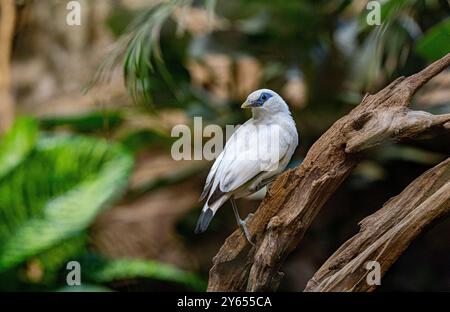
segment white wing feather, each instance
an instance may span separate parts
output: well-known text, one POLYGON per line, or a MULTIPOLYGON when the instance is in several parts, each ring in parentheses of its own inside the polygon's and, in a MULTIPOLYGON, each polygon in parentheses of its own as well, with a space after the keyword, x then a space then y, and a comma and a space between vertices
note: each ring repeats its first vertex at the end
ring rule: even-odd
POLYGON ((211 168, 206 179, 205 185, 199 200, 201 201, 202 200, 207 196, 212 186, 213 179, 220 164, 224 155, 223 150, 216 159, 211 168))
POLYGON ((253 109, 253 117, 236 130, 225 145, 224 149, 214 163, 207 177, 201 199, 207 198, 197 223, 195 232, 200 233, 205 231, 217 210, 231 197, 238 198, 250 194, 272 179, 285 168, 298 144, 298 136, 294 121, 291 116, 287 105, 279 95, 269 89, 260 89, 249 95, 248 102, 255 102, 263 92, 268 93, 274 98, 265 102, 263 109, 253 109))
POLYGON ((219 164, 216 169, 213 185, 217 184, 222 192, 232 192, 251 180, 259 174, 266 171, 274 171, 274 175, 279 165, 279 162, 290 149, 289 138, 281 129, 278 125, 274 124, 261 127, 256 132, 256 128, 250 124, 246 123, 239 128, 226 144, 219 164), (278 136, 271 137, 275 132, 278 136))

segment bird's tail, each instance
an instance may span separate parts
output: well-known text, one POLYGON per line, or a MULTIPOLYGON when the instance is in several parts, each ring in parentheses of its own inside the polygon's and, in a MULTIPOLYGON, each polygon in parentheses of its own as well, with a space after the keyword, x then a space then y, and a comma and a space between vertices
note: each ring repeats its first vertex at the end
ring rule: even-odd
POLYGON ((210 206, 208 205, 208 201, 206 202, 198 219, 196 227, 194 232, 197 234, 205 232, 217 210, 230 198, 226 195, 221 197, 210 206))

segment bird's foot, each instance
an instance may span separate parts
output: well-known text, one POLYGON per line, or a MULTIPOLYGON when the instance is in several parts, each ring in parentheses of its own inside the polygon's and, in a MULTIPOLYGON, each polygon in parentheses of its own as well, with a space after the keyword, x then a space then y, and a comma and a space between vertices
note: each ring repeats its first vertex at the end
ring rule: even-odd
POLYGON ((249 213, 246 218, 245 218, 243 222, 246 223, 254 216, 254 213, 249 213))
POLYGON ((273 180, 266 185, 267 189, 267 195, 272 196, 274 195, 274 191, 272 190, 272 186, 274 182, 274 180, 273 180))
POLYGON ((250 216, 246 216, 248 217, 244 220, 240 220, 239 225, 244 235, 249 243, 254 247, 256 247, 256 245, 252 242, 250 233, 247 227, 246 223, 247 219, 250 216))

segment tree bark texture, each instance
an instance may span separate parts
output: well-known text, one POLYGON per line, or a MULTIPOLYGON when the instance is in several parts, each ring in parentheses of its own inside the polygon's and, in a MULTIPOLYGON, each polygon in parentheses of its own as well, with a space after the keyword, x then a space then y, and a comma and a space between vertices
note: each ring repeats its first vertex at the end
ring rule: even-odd
POLYGON ((414 94, 427 82, 450 65, 450 53, 420 72, 408 77, 400 77, 376 94, 366 95, 360 104, 349 113, 334 123, 312 146, 301 165, 285 172, 275 180, 254 216, 247 223, 257 247, 250 246, 239 229, 229 236, 213 260, 213 265, 209 275, 208 291, 265 291, 276 290, 283 275, 280 269, 286 258, 300 243, 305 233, 321 208, 358 163, 364 151, 387 140, 399 140, 412 138, 430 131, 450 129, 450 114, 436 115, 421 111, 410 110, 408 106, 414 94))
POLYGON ((403 191, 397 196, 390 199, 380 210, 361 221, 359 233, 343 244, 320 268, 306 286, 305 291, 372 291, 376 288, 376 284, 367 283, 367 275, 369 271, 366 266, 367 262, 376 261, 380 264, 381 276, 386 272, 415 238, 432 224, 438 221, 449 213, 450 209, 450 157, 416 179, 403 191))

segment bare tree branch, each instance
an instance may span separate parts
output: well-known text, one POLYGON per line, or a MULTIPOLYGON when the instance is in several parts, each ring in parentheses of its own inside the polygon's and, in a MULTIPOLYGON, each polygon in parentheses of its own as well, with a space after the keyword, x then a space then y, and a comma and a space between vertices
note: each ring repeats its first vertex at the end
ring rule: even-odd
POLYGON ((450 212, 450 157, 440 164, 429 170, 414 181, 400 194, 387 202, 380 210, 361 221, 359 233, 343 244, 322 266, 308 283, 304 291, 373 291, 377 285, 369 285, 366 280, 367 271, 364 265, 369 261, 379 261, 381 269, 381 276, 385 273, 415 238, 431 224, 437 221, 450 212))
POLYGON ((345 116, 334 123, 311 148, 300 166, 284 173, 274 182, 262 203, 248 225, 257 245, 254 249, 238 230, 229 236, 213 260, 213 266, 210 272, 208 291, 263 291, 276 289, 282 276, 279 270, 288 254, 297 247, 306 231, 322 207, 359 161, 360 152, 389 139, 399 140, 413 137, 435 128, 449 129, 450 115, 436 116, 428 113, 409 110, 407 107, 416 91, 434 76, 448 67, 450 63, 450 53, 415 75, 406 78, 400 77, 378 93, 364 97, 362 103, 345 116))

